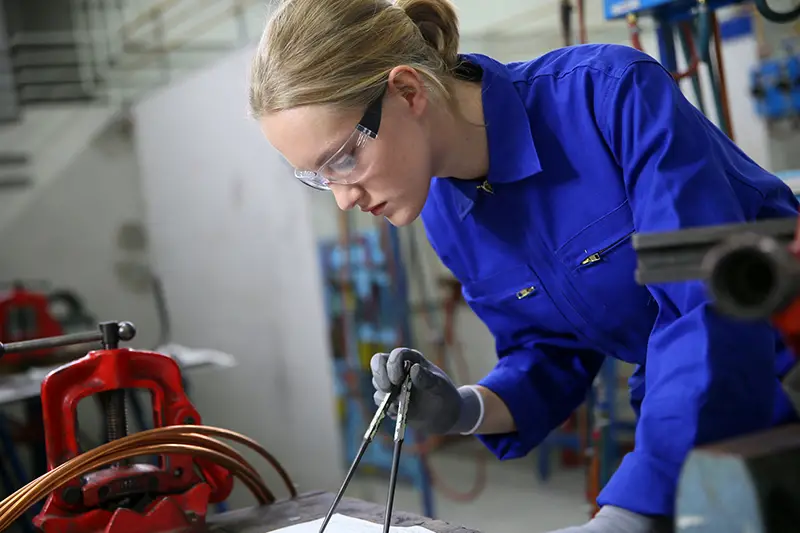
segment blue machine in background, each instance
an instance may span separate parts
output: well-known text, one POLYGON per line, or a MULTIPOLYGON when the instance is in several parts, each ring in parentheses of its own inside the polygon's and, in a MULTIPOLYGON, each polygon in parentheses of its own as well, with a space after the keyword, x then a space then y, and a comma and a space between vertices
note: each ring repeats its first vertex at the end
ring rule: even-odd
MULTIPOLYGON (((347 229, 347 238, 336 241, 324 241, 319 244, 324 279, 325 299, 333 350, 338 404, 344 442, 345 462, 348 466, 354 459, 370 420, 375 411, 369 362, 374 353, 389 351, 397 346, 408 345, 411 338, 404 267, 401 261, 397 228, 386 226, 353 232, 347 229)), ((414 486, 421 494, 423 514, 434 517, 433 489, 426 463, 419 453, 403 453, 400 464, 400 477, 414 486)), ((391 468, 393 420, 385 420, 381 429, 361 461, 360 471, 388 473, 391 468)), ((411 428, 407 428, 406 439, 409 443, 419 442, 419 435, 411 428)))
MULTIPOLYGON (((691 79, 700 110, 705 113, 704 100, 698 76, 699 67, 707 68, 719 127, 733 139, 732 126, 727 102, 723 61, 719 49, 724 38, 738 36, 752 31, 753 11, 744 9, 730 20, 721 23, 716 19, 715 11, 725 7, 749 4, 743 0, 605 0, 604 11, 607 20, 626 19, 631 30, 632 45, 640 49, 637 20, 644 16, 652 18, 656 24, 659 59, 677 80, 691 79), (680 41, 688 67, 684 73, 678 72, 678 47, 675 41, 680 41)), ((751 71, 751 89, 757 113, 768 120, 797 117, 800 110, 800 57, 790 50, 786 57, 773 57, 765 59, 751 71)), ((800 18, 800 4, 790 11, 777 12, 769 4, 769 0, 752 0, 758 15, 773 23, 788 23, 800 18)))
POLYGON ((695 12, 704 7, 710 10, 714 10, 731 5, 744 3, 744 0, 709 0, 702 2, 695 0, 605 0, 605 7, 604 12, 606 20, 623 19, 630 15, 643 16, 651 16, 663 21, 675 22, 695 17, 695 12))
MULTIPOLYGON (((750 0, 604 0, 604 13, 607 20, 624 18, 630 15, 643 16, 652 16, 660 20, 674 22, 691 18, 699 11, 705 9, 712 11, 732 5, 750 3, 750 0)), ((769 21, 777 23, 785 23, 795 21, 800 15, 800 5, 787 12, 778 12, 771 7, 768 0, 752 0, 754 5, 759 14, 769 21)))
POLYGON ((631 32, 631 45, 643 51, 639 33, 638 21, 640 17, 651 17, 655 22, 659 59, 666 69, 672 73, 676 81, 689 80, 695 93, 698 108, 706 115, 706 101, 700 81, 700 70, 707 70, 718 125, 729 137, 733 138, 733 130, 726 96, 727 92, 720 48, 722 37, 722 26, 717 19, 716 12, 720 8, 744 4, 745 0, 605 0, 605 15, 607 19, 626 19, 631 32), (678 55, 682 51, 687 69, 679 72, 678 55))
POLYGON ((787 118, 800 118, 800 54, 790 52, 790 56, 779 58, 768 58, 759 63, 750 73, 751 90, 756 111, 762 117, 771 121, 787 118))
MULTIPOLYGON (((607 20, 627 19, 633 30, 637 18, 645 16, 652 17, 657 26, 660 60, 672 73, 677 71, 676 47, 673 41, 674 25, 687 21, 692 23, 700 61, 710 64, 709 42, 714 31, 712 26, 717 23, 708 15, 720 8, 747 3, 743 0, 605 0, 604 13, 607 20)), ((755 107, 758 114, 768 120, 796 117, 800 111, 800 56, 788 47, 789 51, 786 57, 776 57, 766 58, 752 70, 750 89, 755 101, 755 107)), ((785 23, 793 21, 800 17, 800 5, 787 12, 778 12, 771 8, 768 0, 754 0, 754 4, 758 13, 767 20, 776 23, 785 23)), ((738 35, 751 32, 751 16, 746 14, 735 18, 720 25, 722 37, 738 35)), ((721 129, 731 134, 731 125, 726 123, 722 106, 716 103, 721 129)), ((698 100, 702 102, 698 83, 694 79, 698 100)), ((712 86, 720 83, 712 73, 712 86)), ((681 36, 683 48, 688 47, 683 35, 681 36)))

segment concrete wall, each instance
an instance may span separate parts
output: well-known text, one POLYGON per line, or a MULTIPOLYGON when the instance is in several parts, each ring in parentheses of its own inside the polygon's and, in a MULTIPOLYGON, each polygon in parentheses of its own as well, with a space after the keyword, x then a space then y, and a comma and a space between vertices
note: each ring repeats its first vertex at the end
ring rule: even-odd
POLYGON ((0 280, 24 279, 49 280, 55 287, 73 290, 83 297, 90 312, 103 319, 131 320, 138 326, 139 331, 135 345, 151 349, 158 336, 155 302, 149 293, 136 291, 118 273, 120 264, 147 259, 130 255, 117 246, 117 233, 122 223, 141 221, 143 214, 143 202, 139 185, 139 170, 131 140, 107 130, 104 135, 96 139, 77 157, 66 165, 41 194, 36 196, 0 233, 0 248, 8 251, 0 262, 0 280))
MULTIPOLYGON (((137 145, 147 208, 147 223, 152 239, 151 251, 173 313, 173 327, 175 342, 219 349, 235 355, 240 366, 195 380, 196 403, 206 422, 243 432, 269 448, 284 464, 302 489, 335 489, 343 476, 338 427, 333 399, 332 361, 329 356, 320 278, 308 202, 302 185, 288 182, 288 169, 268 146, 247 113, 246 75, 252 50, 246 49, 203 71, 142 101, 134 109, 137 145)), ((261 461, 255 461, 262 473, 269 470, 261 461)))

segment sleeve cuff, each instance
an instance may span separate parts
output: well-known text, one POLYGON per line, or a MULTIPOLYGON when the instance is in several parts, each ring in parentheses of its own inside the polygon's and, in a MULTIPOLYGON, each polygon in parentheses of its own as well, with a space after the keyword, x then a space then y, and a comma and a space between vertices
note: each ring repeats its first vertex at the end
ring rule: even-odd
POLYGON ((674 511, 680 465, 671 465, 640 452, 635 451, 625 456, 620 466, 600 493, 597 500, 598 506, 613 505, 639 514, 653 516, 672 516, 674 511))
POLYGON ((502 400, 509 410, 515 423, 517 431, 513 433, 488 435, 475 435, 499 459, 504 460, 520 458, 526 455, 545 438, 548 432, 546 428, 547 414, 543 408, 541 399, 526 380, 526 376, 515 369, 508 369, 498 366, 477 384, 492 391, 502 400))
POLYGON ((469 385, 458 388, 462 398, 462 415, 456 425, 456 431, 465 436, 472 435, 478 431, 484 420, 485 412, 485 404, 483 396, 477 389, 477 386, 469 385), (466 418, 466 420, 461 419, 466 418))

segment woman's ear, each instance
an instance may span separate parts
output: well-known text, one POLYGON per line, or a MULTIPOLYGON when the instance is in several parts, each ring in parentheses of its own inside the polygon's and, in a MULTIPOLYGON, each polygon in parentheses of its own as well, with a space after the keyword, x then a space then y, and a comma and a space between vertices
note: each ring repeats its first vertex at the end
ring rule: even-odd
POLYGON ((414 114, 421 114, 427 103, 427 91, 423 80, 419 73, 411 67, 407 66, 397 66, 390 72, 388 82, 388 91, 390 95, 399 95, 414 114))

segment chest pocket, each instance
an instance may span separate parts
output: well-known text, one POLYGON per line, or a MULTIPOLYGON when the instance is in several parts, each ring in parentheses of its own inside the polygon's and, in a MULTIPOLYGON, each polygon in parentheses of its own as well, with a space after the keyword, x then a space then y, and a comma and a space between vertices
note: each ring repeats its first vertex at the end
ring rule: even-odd
POLYGON ((463 283, 463 294, 468 304, 475 313, 486 325, 496 338, 498 352, 519 345, 532 338, 551 335, 555 333, 567 333, 573 330, 557 309, 540 280, 531 267, 525 264, 503 270, 481 279, 463 283))
POLYGON ((576 288, 583 305, 585 318, 616 337, 627 337, 625 344, 630 345, 633 340, 630 336, 632 334, 646 343, 657 309, 646 287, 637 285, 635 281, 636 255, 632 247, 631 238, 634 232, 632 213, 627 200, 612 211, 588 225, 557 250, 556 254, 572 284, 576 288))

